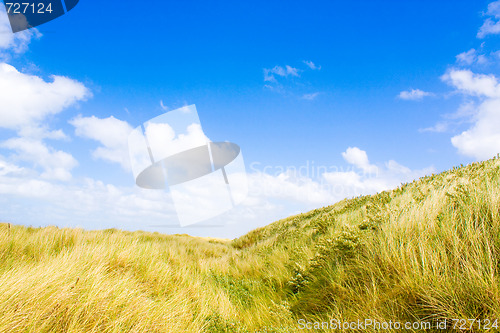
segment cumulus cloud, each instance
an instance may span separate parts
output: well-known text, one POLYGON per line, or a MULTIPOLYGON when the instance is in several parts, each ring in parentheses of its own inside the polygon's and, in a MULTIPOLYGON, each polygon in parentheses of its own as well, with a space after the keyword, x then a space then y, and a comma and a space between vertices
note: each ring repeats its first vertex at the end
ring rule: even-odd
POLYGON ((83 117, 80 115, 69 121, 75 128, 75 134, 80 137, 90 139, 98 142, 102 145, 93 151, 93 157, 111 162, 119 163, 125 170, 130 170, 130 162, 128 150, 128 136, 133 129, 126 121, 119 120, 112 116, 102 119, 94 116, 88 117, 83 117))
MULTIPOLYGON (((92 152, 94 158, 101 159, 106 161, 120 164, 124 170, 131 171, 130 155, 129 150, 129 136, 133 129, 131 125, 125 121, 116 118, 112 116, 102 119, 94 116, 86 117, 80 115, 68 122, 75 127, 75 134, 80 137, 93 140, 102 144, 92 152)), ((176 133, 172 127, 165 123, 148 123, 145 129, 145 133, 148 139, 152 153, 158 160, 192 148, 204 145, 211 140, 205 135, 199 124, 192 124, 186 127, 186 133, 176 133)))
POLYGON ((26 126, 32 126, 40 122, 49 115, 54 115, 75 104, 76 102, 85 100, 91 95, 89 90, 81 83, 66 77, 60 76, 51 76, 52 82, 47 82, 39 77, 22 73, 18 71, 15 67, 5 63, 0 63, 0 127, 11 129, 18 130, 26 126))
POLYGON ((17 138, 12 138, 1 143, 0 142, 0 147, 14 151, 16 154, 11 158, 21 161, 30 163, 43 169, 42 178, 66 181, 72 179, 71 170, 78 165, 78 163, 71 154, 51 148, 41 141, 34 139, 19 137, 17 138))
POLYGON ((352 166, 345 170, 328 171, 331 168, 324 168, 316 166, 317 170, 309 170, 309 166, 305 168, 308 174, 304 174, 302 169, 288 168, 275 174, 271 174, 263 172, 254 172, 249 175, 249 198, 261 202, 263 198, 270 200, 277 199, 290 200, 305 205, 309 208, 332 204, 345 198, 367 194, 371 194, 396 187, 400 184, 434 172, 434 168, 430 167, 420 170, 412 170, 392 160, 385 162, 380 167, 370 163, 367 153, 357 147, 351 147, 342 153, 344 160, 352 166), (327 170, 319 174, 314 175, 319 169, 327 170))
POLYGON ((70 183, 55 183, 49 180, 25 177, 11 173, 7 175, 2 174, 2 165, 0 161, 0 200, 3 204, 17 202, 22 203, 23 210, 15 215, 20 217, 19 222, 37 225, 81 226, 92 229, 107 228, 115 227, 127 230, 147 229, 151 224, 168 222, 175 226, 175 211, 172 203, 169 194, 161 191, 148 191, 133 187, 120 187, 97 180, 86 178, 70 183))
POLYGON ((468 156, 473 157, 479 160, 483 160, 491 158, 500 152, 500 98, 487 99, 487 100, 480 104, 476 111, 473 125, 467 130, 456 136, 452 137, 451 141, 461 154, 468 156))
POLYGON ((477 35, 478 38, 484 38, 488 35, 495 34, 500 34, 500 1, 494 1, 488 5, 487 11, 484 15, 490 16, 485 21, 478 32, 477 35))
POLYGON ((7 162, 2 159, 0 159, 0 176, 13 175, 15 175, 23 172, 24 168, 18 166, 11 163, 7 162))
MULTIPOLYGON (((451 138, 452 145, 457 148, 458 152, 466 156, 479 160, 491 158, 500 152, 500 138, 498 129, 500 125, 500 83, 495 75, 475 73, 468 69, 450 68, 445 74, 441 76, 441 80, 454 88, 456 93, 460 93, 466 98, 456 113, 445 115, 446 120, 438 122, 435 126, 419 130, 423 132, 447 132, 451 127, 467 123, 469 128, 451 138)), ((500 0, 490 3, 485 14, 487 17, 477 34, 477 38, 485 38, 486 36, 500 33, 500 0)), ((456 56, 456 64, 464 66, 470 66, 476 64, 485 64, 489 62, 489 58, 484 54, 479 54, 478 50, 473 48, 456 56)), ((493 58, 498 57, 499 51, 489 53, 493 58)), ((481 50, 484 46, 484 41, 481 45, 481 50)))
MULTIPOLYGON (((432 127, 420 131, 426 131, 445 132, 453 123, 457 124, 468 123, 468 128, 451 138, 452 145, 457 148, 458 152, 466 156, 479 160, 491 158, 500 152, 500 136, 498 128, 500 128, 500 83, 495 75, 475 73, 468 69, 450 68, 440 79, 454 88, 456 92, 462 94, 466 99, 455 113, 448 115, 448 119, 440 122, 432 127)), ((477 38, 485 38, 486 36, 500 33, 500 0, 490 3, 485 14, 487 17, 477 34, 477 38)), ((483 64, 489 62, 485 54, 478 54, 477 50, 473 48, 456 56, 457 64, 462 65, 483 64)), ((492 52, 491 56, 498 57, 498 52, 492 52)))
POLYGON ((324 186, 319 182, 312 179, 306 176, 301 175, 295 170, 288 169, 277 175, 272 175, 262 172, 256 172, 248 175, 249 191, 249 199, 261 203, 265 201, 272 202, 276 199, 290 201, 311 206, 324 205, 335 202, 336 198, 330 190, 329 186, 324 186))
POLYGON ((48 116, 59 113, 79 101, 83 101, 90 96, 89 90, 82 84, 74 80, 60 76, 52 76, 52 82, 47 82, 39 77, 22 73, 12 66, 5 63, 0 63, 0 128, 11 129, 17 131, 17 137, 13 137, 0 143, 0 147, 8 150, 12 153, 9 158, 20 162, 32 164, 33 170, 42 171, 38 176, 44 179, 67 181, 72 178, 71 172, 78 164, 74 157, 68 153, 51 147, 44 142, 45 139, 63 139, 67 138, 62 130, 50 130, 47 120, 48 116))
POLYGON ((458 150, 461 154, 481 160, 491 158, 500 152, 500 84, 494 75, 477 74, 467 70, 461 70, 451 69, 441 79, 449 84, 462 94, 466 96, 475 97, 479 98, 479 104, 469 103, 459 112, 459 116, 470 116, 472 124, 471 127, 460 134, 452 137, 451 142, 458 150))
POLYGON ((408 182, 436 171, 431 167, 419 170, 412 170, 400 164, 393 160, 389 160, 379 167, 370 163, 366 152, 356 147, 350 147, 342 155, 347 162, 362 170, 362 173, 355 170, 345 171, 327 172, 323 176, 329 183, 334 186, 334 193, 339 193, 344 195, 344 197, 370 194, 394 188, 403 183, 408 182))
POLYGON ((496 98, 500 97, 500 86, 497 79, 494 75, 476 74, 469 70, 462 70, 452 69, 443 75, 441 79, 445 82, 454 87, 459 91, 467 95, 487 97, 492 98, 496 98))
POLYGON ((154 159, 157 160, 197 147, 207 144, 210 140, 205 135, 200 124, 196 123, 192 123, 185 128, 185 133, 176 133, 174 129, 167 123, 148 123, 145 129, 145 134, 151 147, 152 153, 156 158, 154 159))
POLYGON ((426 92, 419 89, 412 89, 408 91, 403 91, 397 96, 401 99, 406 100, 422 100, 424 97, 433 95, 431 94, 433 93, 426 92))
POLYGON ((368 159, 367 153, 364 151, 356 147, 349 147, 346 151, 342 153, 343 158, 349 163, 361 169, 367 173, 377 173, 378 169, 375 165, 371 165, 368 159))

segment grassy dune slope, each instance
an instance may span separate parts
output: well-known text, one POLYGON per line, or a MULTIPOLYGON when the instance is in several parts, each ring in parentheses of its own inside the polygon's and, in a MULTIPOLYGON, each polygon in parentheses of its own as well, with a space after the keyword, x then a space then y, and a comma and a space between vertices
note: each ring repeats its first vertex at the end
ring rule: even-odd
POLYGON ((342 201, 334 205, 282 220, 232 241, 110 230, 89 232, 77 229, 42 228, 38 229, 0 224, 0 332, 298 332, 297 319, 304 318, 311 321, 374 319, 381 321, 429 321, 447 318, 500 318, 500 159, 494 159, 421 179, 388 192, 342 201))

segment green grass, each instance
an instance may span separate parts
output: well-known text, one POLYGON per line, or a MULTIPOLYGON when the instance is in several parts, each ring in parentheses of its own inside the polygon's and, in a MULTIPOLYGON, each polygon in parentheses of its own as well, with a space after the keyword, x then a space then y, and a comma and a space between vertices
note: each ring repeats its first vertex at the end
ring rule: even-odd
POLYGON ((47 228, 30 228, 0 224, 0 332, 300 332, 297 320, 328 322, 332 319, 347 321, 370 319, 381 321, 424 321, 435 322, 457 318, 500 319, 500 159, 494 159, 430 176, 387 192, 345 200, 334 205, 278 221, 232 241, 203 239, 181 235, 169 236, 156 233, 47 228))

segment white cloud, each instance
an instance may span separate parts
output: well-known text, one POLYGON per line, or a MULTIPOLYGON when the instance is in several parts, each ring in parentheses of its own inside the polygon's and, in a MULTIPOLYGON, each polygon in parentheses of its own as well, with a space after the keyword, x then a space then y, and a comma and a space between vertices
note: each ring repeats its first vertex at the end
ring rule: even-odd
POLYGON ((81 83, 62 76, 52 76, 53 82, 46 82, 39 77, 22 73, 12 66, 5 63, 0 63, 0 127, 17 131, 17 136, 0 143, 1 148, 12 151, 11 159, 31 164, 35 170, 41 169, 40 178, 67 181, 72 178, 71 170, 79 164, 72 155, 66 152, 52 148, 45 143, 43 139, 63 139, 67 138, 62 130, 51 130, 46 121, 48 116, 56 114, 80 101, 84 100, 91 95, 87 88, 81 83))
POLYGON ((495 62, 496 61, 500 59, 500 50, 496 50, 498 51, 491 52, 490 55, 495 58, 495 62))
POLYGON ((468 51, 461 53, 456 56, 457 62, 462 64, 469 65, 473 64, 477 59, 477 53, 475 49, 473 48, 468 51))
POLYGON ((286 65, 286 73, 287 77, 289 75, 298 77, 299 75, 298 71, 300 71, 296 68, 292 67, 288 65, 286 65))
POLYGON ((484 64, 488 64, 489 61, 486 55, 485 55, 482 54, 477 56, 476 63, 479 64, 483 65, 484 64))
POLYGON ((281 76, 286 76, 287 74, 287 73, 286 69, 280 66, 276 66, 268 71, 271 73, 281 76))
POLYGON ((368 157, 366 152, 356 147, 349 147, 346 151, 342 153, 343 158, 349 163, 361 169, 368 174, 374 174, 378 173, 378 167, 369 163, 368 157))
POLYGON ((318 174, 316 180, 310 177, 315 172, 306 168, 309 174, 305 175, 301 169, 288 169, 276 174, 270 174, 262 172, 254 172, 249 174, 249 199, 261 203, 267 198, 272 204, 274 199, 279 199, 303 204, 310 209, 319 205, 329 205, 345 198, 367 194, 371 194, 396 187, 400 184, 428 174, 434 172, 433 167, 420 170, 412 170, 391 160, 379 167, 370 163, 366 152, 356 147, 349 147, 342 155, 346 161, 354 167, 349 170, 329 172, 327 168, 314 167, 328 171, 318 174))
POLYGON ((272 75, 268 69, 265 69, 263 70, 264 74, 264 81, 267 82, 276 82, 276 78, 272 75))
POLYGON ((127 230, 147 229, 152 224, 170 224, 175 225, 176 218, 174 209, 168 193, 161 191, 150 191, 142 190, 136 187, 119 187, 96 180, 87 178, 71 183, 58 184, 53 182, 32 177, 24 177, 13 175, 3 175, 0 171, 0 201, 10 203, 20 207, 21 211, 16 213, 20 223, 38 225, 81 226, 92 229, 116 227, 127 230))
POLYGON ((491 158, 500 152, 500 84, 494 75, 476 74, 468 70, 460 70, 452 69, 445 74, 442 79, 461 93, 467 96, 472 96, 481 98, 478 106, 471 102, 464 104, 457 113, 458 116, 467 117, 471 117, 472 124, 470 128, 458 135, 452 137, 451 141, 461 154, 481 160, 491 158))
POLYGON ((22 53, 26 51, 30 42, 32 38, 40 38, 41 35, 37 29, 31 29, 20 32, 14 34, 11 29, 9 21, 5 8, 2 3, 0 7, 0 58, 5 58, 5 55, 2 56, 2 51, 11 51, 15 53, 22 53))
POLYGON ((491 158, 500 152, 500 98, 488 99, 480 104, 476 111, 477 112, 474 118, 474 123, 472 127, 451 139, 452 144, 457 148, 459 152, 467 156, 473 157, 479 160, 482 160, 491 158))
POLYGON ((496 22, 490 18, 486 19, 486 20, 477 34, 478 39, 479 38, 483 38, 487 36, 488 35, 495 35, 500 33, 500 21, 496 21, 496 22))
POLYGON ((46 82, 39 77, 22 73, 12 66, 5 63, 0 63, 0 127, 18 130, 26 126, 32 126, 38 123, 48 116, 56 114, 71 106, 77 102, 85 100, 91 95, 88 89, 81 83, 63 76, 52 76, 52 82, 46 82))
POLYGON ((403 183, 408 182, 436 171, 431 167, 419 170, 412 170, 392 160, 385 162, 383 168, 370 164, 366 152, 356 147, 346 149, 342 155, 347 162, 363 170, 363 173, 352 171, 346 171, 328 172, 322 175, 330 184, 334 186, 335 192, 346 195, 344 197, 370 194, 394 188, 403 183))
POLYGON ((336 202, 336 197, 331 192, 329 187, 325 187, 319 182, 315 181, 310 178, 298 174, 293 170, 289 170, 277 175, 271 175, 261 172, 252 173, 248 175, 249 191, 250 200, 254 200, 260 204, 269 200, 272 202, 276 199, 284 200, 289 203, 289 201, 312 206, 323 205, 336 202))
POLYGON ((447 131, 449 127, 449 124, 446 122, 440 121, 442 122, 439 122, 435 125, 430 127, 419 129, 419 132, 429 132, 442 133, 447 131))
POLYGON ((488 6, 487 14, 493 16, 497 17, 495 18, 500 18, 500 1, 493 1, 495 2, 491 2, 488 6))
MULTIPOLYGON (((290 78, 300 78, 304 69, 300 69, 289 65, 281 66, 278 65, 272 68, 263 68, 264 83, 265 81, 264 88, 266 89, 289 97, 294 96, 297 98, 308 100, 313 100, 321 93, 317 92, 304 94, 303 92, 299 94, 295 89, 295 92, 292 91, 299 85, 304 86, 297 81, 299 80, 290 80, 290 78)), ((316 70, 320 70, 322 66, 316 66, 312 61, 302 61, 311 69, 316 70)))
POLYGON ((321 66, 318 66, 313 63, 315 62, 309 61, 304 60, 303 62, 311 69, 314 70, 321 70, 321 66))
POLYGON ((282 77, 294 76, 296 77, 300 76, 299 74, 299 70, 296 68, 286 65, 285 67, 279 66, 278 65, 271 69, 264 68, 263 73, 264 71, 264 81, 271 82, 276 82, 276 78, 275 75, 282 77))
POLYGON ((0 147, 15 151, 17 153, 12 158, 22 161, 32 163, 36 167, 40 167, 43 169, 42 178, 66 181, 72 179, 71 170, 78 165, 78 163, 71 154, 49 147, 40 140, 20 137, 18 138, 12 138, 1 143, 0 147))
POLYGON ((85 138, 91 139, 97 141, 102 145, 93 151, 93 157, 112 162, 118 163, 126 170, 130 170, 130 161, 128 149, 128 136, 133 129, 127 122, 117 119, 113 116, 103 119, 98 118, 94 116, 88 117, 83 117, 80 115, 70 121, 70 124, 74 126, 76 135, 85 138))
MULTIPOLYGON (((440 78, 460 93, 465 96, 466 100, 454 114, 448 115, 448 119, 422 131, 444 132, 453 124, 469 123, 469 128, 451 138, 452 145, 457 148, 460 154, 480 160, 491 158, 500 152, 500 83, 494 74, 476 74, 470 70, 451 68, 440 78), (473 98, 477 102, 471 102, 473 98)), ((500 0, 489 3, 485 16, 489 16, 481 27, 477 35, 478 38, 485 38, 488 34, 500 34, 500 0)), ((479 54, 475 49, 471 49, 456 56, 457 62, 462 65, 483 64, 490 62, 485 54, 479 54)), ((493 57, 499 57, 499 51, 489 54, 493 57)), ((483 42, 480 47, 483 48, 485 43, 483 42)))
POLYGON ((18 131, 18 136, 23 137, 30 138, 40 140, 46 139, 57 140, 65 140, 69 139, 62 129, 54 130, 50 130, 47 124, 28 124, 21 127, 18 131))
MULTIPOLYGON (((93 151, 93 156, 99 159, 120 164, 125 171, 130 171, 131 168, 128 137, 133 130, 132 126, 125 121, 117 119, 113 116, 103 119, 94 116, 88 117, 83 117, 80 115, 68 122, 75 127, 75 134, 80 137, 90 139, 98 142, 102 145, 93 151)), ((149 123, 146 127, 146 133, 152 152, 155 157, 163 156, 164 157, 173 155, 173 154, 203 145, 210 141, 205 135, 199 124, 191 124, 186 129, 186 133, 175 133, 172 127, 165 123, 149 123)))
POLYGON ((483 38, 488 35, 493 34, 499 34, 500 32, 500 21, 494 21, 493 19, 489 18, 488 18, 480 29, 477 35, 478 38, 483 38))
POLYGON ((500 34, 500 1, 494 1, 488 5, 488 9, 486 15, 494 17, 487 18, 481 27, 477 35, 478 38, 483 38, 491 34, 500 34))
POLYGON ((500 97, 500 86, 497 79, 494 75, 476 74, 469 70, 462 70, 452 69, 442 76, 443 81, 453 86, 461 92, 467 95, 488 97, 491 98, 495 98, 500 97))
POLYGON ((427 96, 431 96, 432 94, 433 93, 426 92, 419 89, 412 89, 408 91, 403 91, 397 96, 401 99, 406 100, 420 100, 427 96))
POLYGON ((157 160, 200 146, 205 145, 210 141, 205 135, 200 124, 192 123, 185 128, 185 133, 176 133, 174 129, 167 123, 148 123, 145 129, 145 134, 156 161, 157 160))
POLYGON ((0 159, 0 176, 13 175, 15 175, 23 172, 24 168, 16 166, 17 165, 12 164, 7 162, 2 159, 0 159))
POLYGON ((313 100, 317 98, 320 94, 320 92, 316 92, 314 93, 304 94, 302 97, 302 99, 309 100, 313 100))
POLYGON ((272 74, 275 74, 279 76, 286 76, 286 71, 283 67, 279 66, 275 66, 274 68, 270 69, 264 68, 264 81, 271 82, 275 82, 276 80, 275 76, 272 74))
POLYGON ((349 163, 359 167, 364 168, 370 166, 369 160, 366 152, 356 147, 349 147, 346 151, 342 153, 343 158, 349 163))

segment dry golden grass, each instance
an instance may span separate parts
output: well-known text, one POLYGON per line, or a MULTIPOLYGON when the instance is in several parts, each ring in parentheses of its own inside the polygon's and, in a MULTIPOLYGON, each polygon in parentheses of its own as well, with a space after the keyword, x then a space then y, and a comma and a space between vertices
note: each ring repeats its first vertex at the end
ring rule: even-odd
POLYGON ((299 332, 298 319, 317 321, 371 319, 382 321, 437 321, 456 318, 500 319, 500 159, 494 159, 424 178, 389 192, 342 201, 334 205, 279 221, 254 231, 234 241, 152 233, 110 230, 86 231, 78 229, 30 228, 0 224, 0 332, 299 332))

